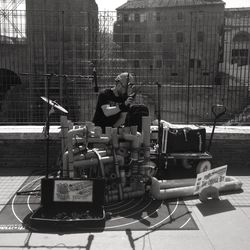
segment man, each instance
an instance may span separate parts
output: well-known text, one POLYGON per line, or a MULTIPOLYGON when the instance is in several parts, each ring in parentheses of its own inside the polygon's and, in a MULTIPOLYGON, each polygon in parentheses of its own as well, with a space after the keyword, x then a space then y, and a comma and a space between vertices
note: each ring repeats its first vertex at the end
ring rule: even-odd
POLYGON ((115 79, 115 86, 111 88, 102 90, 98 97, 96 109, 93 120, 94 126, 100 126, 105 133, 105 127, 118 127, 124 124, 126 117, 126 115, 129 110, 130 105, 132 104, 134 99, 133 95, 129 96, 128 93, 133 92, 134 77, 130 73, 125 72, 118 75, 115 79))

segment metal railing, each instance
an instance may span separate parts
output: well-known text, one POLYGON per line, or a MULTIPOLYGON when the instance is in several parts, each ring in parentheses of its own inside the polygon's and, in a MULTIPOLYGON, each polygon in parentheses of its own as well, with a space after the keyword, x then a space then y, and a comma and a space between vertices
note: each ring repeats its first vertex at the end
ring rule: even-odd
MULTIPOLYGON (((243 114, 249 104, 249 79, 250 13, 239 13, 235 11, 226 11, 222 13, 203 13, 191 11, 182 16, 173 13, 169 16, 161 16, 155 19, 147 15, 126 19, 114 12, 83 12, 75 13, 64 11, 14 11, 0 12, 0 124, 39 124, 44 122, 46 115, 46 106, 39 96, 49 96, 69 110, 69 118, 75 122, 91 120, 94 112, 98 93, 101 89, 113 85, 115 76, 124 71, 132 72, 136 77, 136 82, 138 89, 137 101, 148 106, 152 119, 156 119, 159 111, 163 120, 175 123, 210 123, 214 120, 211 111, 211 106, 216 103, 222 104, 227 108, 227 112, 221 121, 230 124, 237 122, 249 122, 247 113, 243 114), (160 84, 161 88, 159 99, 157 88, 160 84), (98 78, 93 78, 96 72, 98 78)), ((56 114, 52 122, 58 122, 60 118, 56 114)))

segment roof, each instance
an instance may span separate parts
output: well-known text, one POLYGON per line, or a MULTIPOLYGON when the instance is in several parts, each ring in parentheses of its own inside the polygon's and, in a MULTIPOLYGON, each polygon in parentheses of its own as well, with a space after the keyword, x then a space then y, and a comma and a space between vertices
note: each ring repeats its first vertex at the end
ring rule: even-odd
POLYGON ((239 12, 244 11, 242 12, 246 11, 250 11, 250 7, 243 7, 239 8, 225 8, 225 11, 230 12, 239 12))
POLYGON ((222 0, 132 0, 128 1, 116 9, 116 10, 133 9, 153 8, 168 7, 184 7, 189 6, 204 5, 225 4, 222 0))

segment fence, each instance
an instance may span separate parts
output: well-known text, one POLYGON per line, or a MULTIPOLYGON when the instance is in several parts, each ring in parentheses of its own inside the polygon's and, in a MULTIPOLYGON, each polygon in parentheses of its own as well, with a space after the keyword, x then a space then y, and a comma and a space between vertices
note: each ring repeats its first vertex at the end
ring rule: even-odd
MULTIPOLYGON (((113 85, 115 76, 121 72, 126 71, 135 74, 138 91, 137 101, 146 104, 149 108, 152 119, 157 118, 160 111, 162 119, 175 123, 210 123, 214 119, 211 110, 211 106, 216 103, 224 104, 227 109, 227 115, 220 121, 229 124, 236 122, 249 122, 248 114, 241 113, 249 106, 249 77, 250 13, 228 10, 222 13, 208 13, 192 11, 180 13, 175 11, 143 14, 117 12, 83 12, 75 13, 64 11, 19 11, 5 11, 0 13, 0 112, 1 124, 39 124, 45 121, 47 112, 46 105, 40 97, 47 96, 59 103, 69 111, 69 118, 75 122, 79 122, 92 119, 95 108, 98 92, 103 88, 113 85)), ((58 122, 60 113, 53 115, 52 122, 58 122)))

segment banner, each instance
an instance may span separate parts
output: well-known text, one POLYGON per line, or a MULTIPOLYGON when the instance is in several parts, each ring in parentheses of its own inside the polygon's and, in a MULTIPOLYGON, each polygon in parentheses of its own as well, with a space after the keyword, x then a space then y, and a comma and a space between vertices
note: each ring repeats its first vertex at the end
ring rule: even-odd
POLYGON ((93 181, 89 180, 55 180, 54 189, 54 201, 57 202, 93 202, 93 181))
POLYGON ((216 168, 197 174, 197 176, 195 185, 195 189, 194 194, 199 194, 202 190, 203 189, 209 186, 213 186, 218 188, 222 185, 224 184, 227 170, 227 165, 226 165, 216 168))

